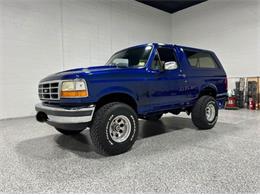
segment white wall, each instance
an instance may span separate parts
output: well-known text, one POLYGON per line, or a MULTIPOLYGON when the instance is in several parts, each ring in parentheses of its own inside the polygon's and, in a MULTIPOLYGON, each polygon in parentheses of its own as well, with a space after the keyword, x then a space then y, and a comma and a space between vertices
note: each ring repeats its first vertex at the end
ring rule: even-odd
POLYGON ((39 102, 37 95, 37 85, 39 80, 49 74, 70 68, 83 67, 105 63, 111 54, 117 50, 132 45, 149 42, 171 42, 194 47, 210 49, 216 52, 225 67, 229 76, 249 76, 260 75, 260 0, 210 0, 201 4, 194 6, 171 15, 132 0, 0 0, 0 119, 24 116, 35 115, 34 104, 39 102))
POLYGON ((171 38, 171 19, 170 15, 132 0, 47 0, 0 0, 0 92, 0 118, 7 118, 34 115, 34 104, 39 102, 37 95, 37 85, 40 79, 49 74, 69 68, 84 67, 92 65, 104 64, 113 52, 128 46, 149 42, 169 42, 171 38))
POLYGON ((1 72, 0 85, 1 101, 0 118, 5 118, 32 115, 34 114, 33 105, 38 101, 37 94, 37 86, 39 79, 53 72, 62 70, 61 45, 60 10, 59 1, 51 0, 46 0, 40 1, 36 0, 1 0, 0 5, 2 13, 0 18, 1 22, 1 34, 0 39, 1 47, 1 72))
POLYGON ((208 1, 178 12, 172 15, 172 42, 180 44, 194 47, 210 49, 216 52, 217 55, 223 64, 229 76, 253 76, 260 75, 260 0, 210 0, 208 1))
POLYGON ((62 1, 63 22, 64 42, 64 55, 65 69, 73 67, 76 65, 90 65, 104 63, 106 62, 113 52, 126 47, 142 43, 160 41, 165 42, 169 42, 171 38, 171 21, 170 14, 166 13, 131 0, 115 0, 111 1, 105 0, 83 0, 79 1, 71 0, 62 1))

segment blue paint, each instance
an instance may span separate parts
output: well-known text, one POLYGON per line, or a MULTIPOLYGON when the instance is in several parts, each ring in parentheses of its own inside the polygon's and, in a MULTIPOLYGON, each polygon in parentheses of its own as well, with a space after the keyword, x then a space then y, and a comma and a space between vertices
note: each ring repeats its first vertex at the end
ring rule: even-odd
MULTIPOLYGON (((166 44, 164 46, 172 49, 177 59, 179 65, 178 69, 173 70, 155 71, 150 68, 155 55, 156 50, 160 44, 152 43, 152 49, 147 62, 143 68, 121 68, 108 65, 74 69, 61 72, 51 75, 40 81, 61 80, 80 78, 85 79, 88 86, 89 97, 85 98, 79 98, 69 99, 63 98, 58 101, 61 106, 74 105, 86 105, 98 102, 103 96, 113 93, 122 93, 130 96, 137 102, 137 111, 139 115, 144 115, 156 112, 166 112, 175 109, 185 109, 193 106, 198 98, 201 91, 207 87, 209 87, 215 90, 217 94, 217 101, 221 102, 219 107, 223 107, 223 103, 227 96, 227 91, 225 84, 226 74, 220 62, 214 53, 210 51, 208 51, 213 56, 219 67, 215 69, 201 69, 193 68, 190 66, 183 49, 184 48, 196 51, 206 51, 198 49, 185 47, 177 45, 166 44), (184 78, 178 75, 186 73, 186 77, 184 78)), ((145 47, 149 44, 136 46, 134 47, 145 47)), ((57 101, 48 100, 49 103, 57 103, 57 101)))

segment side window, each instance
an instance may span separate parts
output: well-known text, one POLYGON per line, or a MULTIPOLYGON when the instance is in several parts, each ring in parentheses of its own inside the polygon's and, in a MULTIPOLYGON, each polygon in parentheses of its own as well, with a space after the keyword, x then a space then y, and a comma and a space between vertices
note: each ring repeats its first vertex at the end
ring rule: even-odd
POLYGON ((158 50, 158 54, 159 52, 160 59, 162 63, 163 64, 167 62, 174 62, 172 61, 176 62, 175 55, 174 57, 173 49, 164 47, 159 47, 158 50))
POLYGON ((167 70, 174 70, 178 68, 177 62, 175 57, 173 49, 164 47, 160 47, 159 49, 158 47, 158 50, 162 64, 164 65, 164 69, 167 70))
POLYGON ((218 68, 218 66, 214 59, 213 58, 209 53, 205 52, 196 52, 192 51, 184 50, 185 53, 191 66, 197 68, 218 68))
POLYGON ((173 70, 178 68, 177 64, 173 49, 165 47, 159 47, 157 50, 157 51, 156 55, 152 64, 152 69, 155 70, 160 70, 164 65, 165 70, 173 70))

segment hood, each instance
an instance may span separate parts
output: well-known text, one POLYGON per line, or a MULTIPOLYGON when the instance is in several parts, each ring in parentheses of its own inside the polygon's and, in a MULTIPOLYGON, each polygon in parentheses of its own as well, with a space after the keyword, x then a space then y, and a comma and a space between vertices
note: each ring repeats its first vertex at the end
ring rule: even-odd
POLYGON ((101 66, 94 66, 86 68, 80 68, 72 69, 56 73, 48 76, 41 80, 40 82, 50 81, 51 80, 61 80, 72 79, 89 77, 102 74, 108 74, 126 71, 132 68, 119 68, 115 66, 105 65, 101 66))
POLYGON ((86 68, 80 68, 72 69, 56 73, 53 75, 61 75, 72 74, 83 73, 81 72, 88 73, 92 73, 98 71, 107 71, 115 69, 119 69, 117 67, 113 66, 104 65, 102 66, 94 66, 86 68))

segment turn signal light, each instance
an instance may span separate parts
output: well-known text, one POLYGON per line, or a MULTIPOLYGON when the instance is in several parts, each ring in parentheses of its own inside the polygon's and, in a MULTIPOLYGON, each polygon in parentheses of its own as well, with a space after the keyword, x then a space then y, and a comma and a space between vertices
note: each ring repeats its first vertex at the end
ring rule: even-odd
POLYGON ((80 90, 76 91, 61 91, 61 97, 66 97, 64 98, 69 97, 87 97, 88 95, 87 91, 85 90, 80 90))

